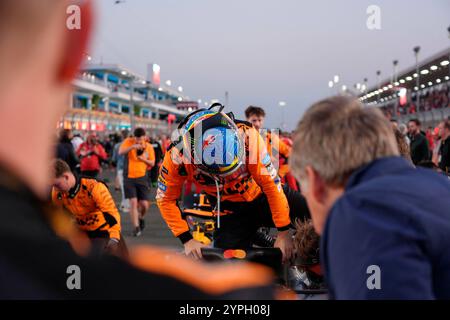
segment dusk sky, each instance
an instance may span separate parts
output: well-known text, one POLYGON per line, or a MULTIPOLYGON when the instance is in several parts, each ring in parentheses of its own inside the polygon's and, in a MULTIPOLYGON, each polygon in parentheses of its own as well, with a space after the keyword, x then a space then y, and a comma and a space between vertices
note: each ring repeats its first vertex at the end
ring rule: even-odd
POLYGON ((146 76, 146 65, 151 62, 160 64, 162 82, 170 79, 174 86, 183 86, 185 94, 196 100, 224 99, 224 94, 227 90, 230 96, 228 109, 242 119, 244 109, 250 104, 262 106, 267 112, 266 127, 279 127, 283 116, 277 102, 286 101, 284 117, 288 129, 293 129, 307 107, 312 103, 336 92, 327 85, 336 73, 341 78, 340 84, 351 86, 367 77, 370 86, 376 83, 376 70, 382 70, 382 78, 389 78, 392 72, 392 60, 399 59, 399 70, 414 66, 413 46, 421 45, 420 59, 424 59, 437 52, 450 46, 447 29, 450 25, 450 0, 341 0, 318 0, 314 1, 284 0, 273 1, 263 0, 168 0, 161 1, 145 0, 127 0, 123 3, 114 4, 115 0, 98 0, 97 5, 97 24, 90 52, 94 62, 115 63, 121 64, 142 75, 146 76), (381 30, 369 30, 366 25, 368 17, 366 10, 369 5, 378 5, 381 10, 381 30))

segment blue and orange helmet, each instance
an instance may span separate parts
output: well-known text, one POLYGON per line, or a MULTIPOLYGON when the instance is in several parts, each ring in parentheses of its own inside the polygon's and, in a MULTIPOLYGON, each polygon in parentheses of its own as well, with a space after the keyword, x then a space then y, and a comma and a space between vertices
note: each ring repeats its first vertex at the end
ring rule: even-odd
POLYGON ((243 164, 244 146, 244 142, 236 125, 233 119, 222 111, 224 107, 221 104, 215 103, 208 110, 202 109, 188 115, 181 129, 184 154, 188 161, 205 174, 224 177, 236 171, 243 164))

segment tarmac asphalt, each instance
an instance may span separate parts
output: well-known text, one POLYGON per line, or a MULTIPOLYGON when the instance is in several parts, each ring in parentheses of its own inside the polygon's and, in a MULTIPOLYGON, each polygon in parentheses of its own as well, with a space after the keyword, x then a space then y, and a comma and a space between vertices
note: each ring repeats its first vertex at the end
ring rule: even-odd
MULTIPOLYGON (((127 245, 139 244, 140 245, 144 244, 160 246, 182 251, 183 247, 180 241, 174 237, 163 219, 155 202, 156 189, 152 187, 151 194, 151 206, 145 217, 146 227, 143 231, 141 237, 132 237, 132 226, 129 213, 124 212, 120 212, 121 216, 122 234, 126 241, 127 245)), ((103 179, 108 185, 111 193, 119 210, 120 210, 121 196, 120 190, 115 190, 114 183, 115 172, 110 169, 106 169, 100 174, 99 179, 103 179)))

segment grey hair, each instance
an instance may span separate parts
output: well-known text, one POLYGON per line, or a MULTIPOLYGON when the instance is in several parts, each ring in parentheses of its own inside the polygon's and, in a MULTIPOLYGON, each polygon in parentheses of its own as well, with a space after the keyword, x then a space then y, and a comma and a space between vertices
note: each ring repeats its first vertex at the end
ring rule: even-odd
POLYGON ((369 163, 378 158, 390 156, 398 156, 399 152, 391 125, 378 108, 364 108, 360 102, 354 98, 341 96, 335 96, 313 104, 306 112, 297 127, 294 137, 291 158, 291 168, 297 179, 305 181, 305 169, 308 165, 315 170, 326 183, 336 186, 344 186, 349 175, 362 166, 369 163))

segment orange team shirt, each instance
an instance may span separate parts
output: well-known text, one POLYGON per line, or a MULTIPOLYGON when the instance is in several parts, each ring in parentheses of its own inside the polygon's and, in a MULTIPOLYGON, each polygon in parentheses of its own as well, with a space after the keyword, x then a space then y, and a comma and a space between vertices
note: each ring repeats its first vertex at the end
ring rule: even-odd
POLYGON ((276 168, 278 168, 278 172, 279 176, 283 178, 289 171, 288 161, 291 151, 291 147, 287 145, 284 141, 280 139, 278 135, 274 134, 269 131, 263 132, 263 138, 267 146, 268 151, 276 168))
MULTIPOLYGON (((147 172, 147 168, 148 168, 147 164, 143 162, 138 159, 137 150, 133 148, 128 154, 125 158, 124 172, 124 176, 130 178, 140 178, 145 176, 147 172)), ((144 146, 145 144, 145 148, 143 156, 150 161, 155 161, 155 155, 154 150, 151 144, 147 142, 143 143, 144 146)), ((135 144, 135 138, 131 137, 124 140, 120 147, 120 151, 121 150, 125 149, 135 144)))
POLYGON ((110 237, 120 240, 121 225, 120 227, 120 215, 116 207, 113 199, 108 189, 103 183, 94 179, 82 178, 77 180, 77 183, 73 190, 69 192, 60 191, 54 188, 52 190, 52 201, 55 205, 63 207, 71 213, 75 218, 80 229, 89 232, 107 231, 110 237))
MULTIPOLYGON (((252 137, 253 143, 249 142, 249 138, 246 139, 246 155, 252 149, 259 149, 255 154, 257 159, 251 156, 246 156, 246 163, 236 172, 229 177, 221 185, 221 201, 250 202, 254 200, 264 192, 267 196, 274 223, 277 228, 284 228, 290 225, 289 206, 276 171, 267 152, 263 139, 255 129, 244 123, 238 123, 238 129, 248 137, 252 137)), ((184 164, 185 160, 176 147, 172 147, 165 155, 160 171, 156 200, 161 213, 173 234, 177 237, 185 232, 190 231, 186 221, 182 219, 180 209, 177 204, 182 192, 182 186, 185 181, 193 182, 209 195, 216 196, 216 187, 213 180, 200 172, 191 164, 184 164)))

